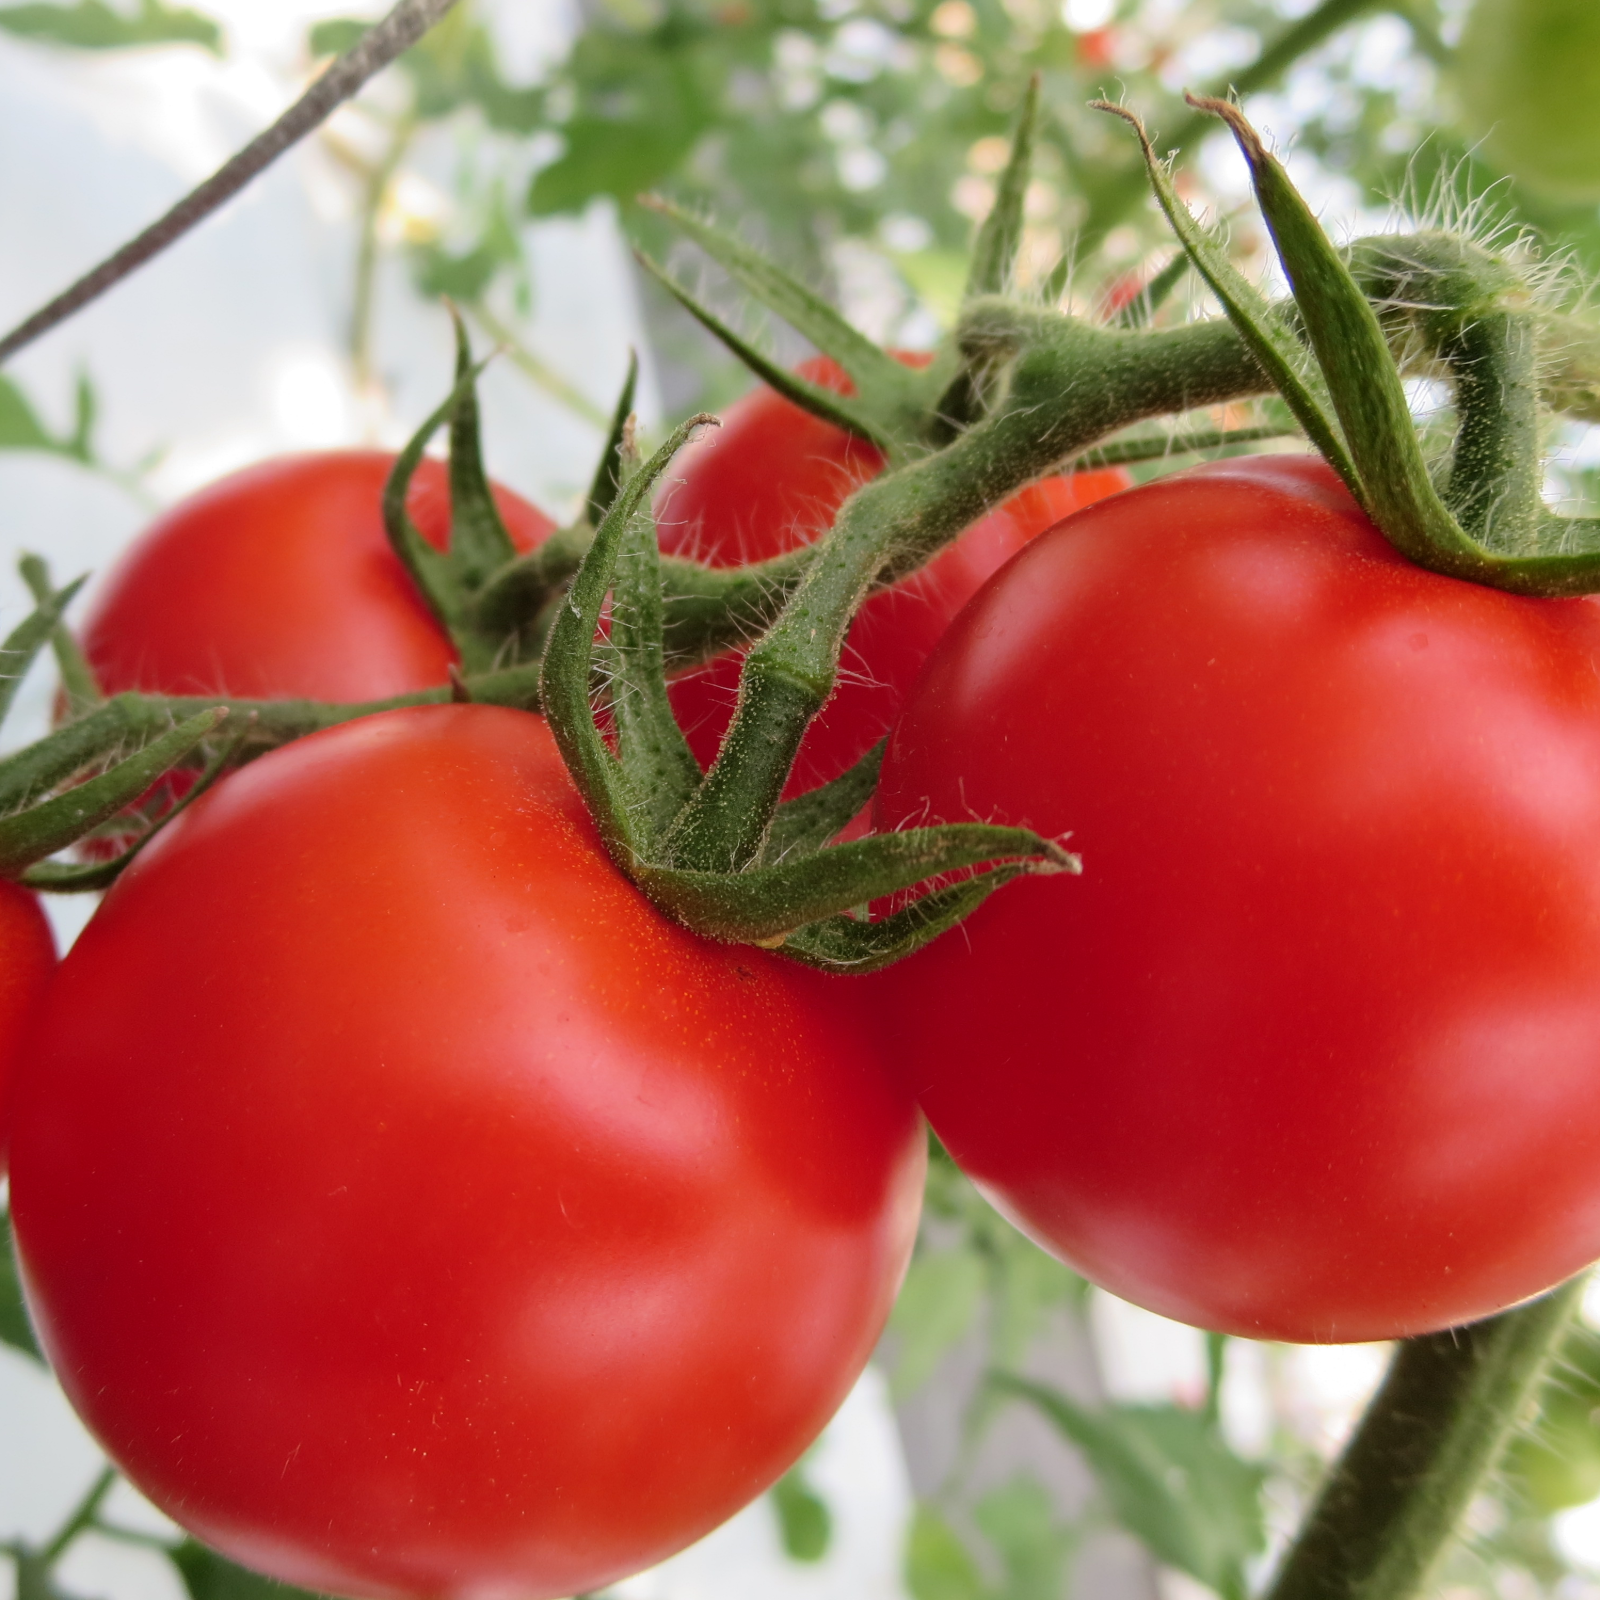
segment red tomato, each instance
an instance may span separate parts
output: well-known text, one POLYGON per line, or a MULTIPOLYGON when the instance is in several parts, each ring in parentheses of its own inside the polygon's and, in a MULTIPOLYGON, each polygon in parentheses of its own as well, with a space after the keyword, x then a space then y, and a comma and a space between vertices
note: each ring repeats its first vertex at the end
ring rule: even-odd
MULTIPOLYGON (((277 458, 231 475, 166 512, 143 534, 114 570, 84 629, 84 650, 105 689, 362 702, 443 684, 456 653, 389 547, 381 518, 381 491, 395 458, 377 451, 342 451, 277 458)), ((428 458, 414 477, 408 506, 422 534, 440 550, 448 544, 449 506, 444 464, 428 458)), ((511 491, 496 487, 496 500, 518 550, 533 549, 555 525, 511 491)))
POLYGON ((1106 501, 1038 539, 984 588, 935 650, 893 736, 876 815, 880 826, 979 817, 1072 834, 1083 877, 1025 881, 1002 890, 955 935, 875 979, 907 1079, 957 1162, 1032 1236, 1111 1291, 1171 1317, 1229 1332, 1303 1342, 1383 1339, 1466 1322, 1549 1287, 1600 1255, 1600 602, 1529 600, 1427 573, 1396 555, 1319 461, 1274 457, 1206 466, 1106 501))
POLYGON ((57 962, 54 936, 36 895, 16 883, 0 879, 0 1174, 4 1174, 8 1141, 11 1082, 17 1063, 23 1034, 40 1001, 57 962))
POLYGON ((12 1197, 24 1281, 43 1344, 79 1412, 134 1482, 180 1522, 233 1558, 295 1583, 337 1594, 549 1597, 596 1589, 698 1538, 767 1486, 805 1449, 845 1395, 873 1348, 912 1246, 924 1158, 916 1113, 883 1077, 835 983, 747 948, 705 943, 660 917, 607 860, 540 718, 487 706, 443 706, 387 713, 301 740, 236 773, 182 816, 127 870, 64 964, 32 1040, 16 1111, 12 1197))
MULTIPOLYGON (((781 554, 819 538, 850 494, 882 469, 884 459, 874 447, 801 409, 764 386, 730 407, 720 429, 708 430, 680 454, 656 502, 662 549, 728 567, 781 554)), ((973 526, 920 573, 867 601, 851 627, 835 694, 807 735, 787 791, 799 793, 840 775, 889 729, 926 656, 953 617, 989 575, 1032 538, 1071 512, 1128 486, 1127 474, 1117 469, 1050 478, 1023 491, 973 526)), ((672 706, 702 767, 709 767, 731 720, 743 654, 730 652, 672 683, 672 706)), ((838 393, 850 392, 846 374, 828 358, 816 358, 799 367, 800 374, 838 393)))

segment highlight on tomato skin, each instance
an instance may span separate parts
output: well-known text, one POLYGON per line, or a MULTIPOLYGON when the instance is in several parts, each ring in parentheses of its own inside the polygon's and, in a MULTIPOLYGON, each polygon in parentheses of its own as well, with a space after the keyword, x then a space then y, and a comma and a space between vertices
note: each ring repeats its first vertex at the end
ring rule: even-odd
POLYGON ((1469 1322, 1549 1288, 1600 1256, 1600 599, 1537 601, 1437 576, 1399 558, 1319 460, 1271 457, 1214 463, 1101 502, 1036 540, 974 597, 933 653, 892 736, 877 802, 877 826, 981 816, 1070 834, 1083 875, 1008 885, 951 937, 868 979, 899 1069, 957 1163, 1034 1239, 1114 1293, 1164 1315, 1219 1331, 1297 1342, 1381 1340, 1469 1322))
POLYGON ((708 943, 665 921, 607 859, 539 717, 464 704, 385 713, 305 738, 231 775, 174 822, 121 877, 64 963, 33 1036, 17 1106, 12 1198, 19 1257, 38 1334, 74 1404, 115 1461, 167 1513, 233 1559, 306 1588, 366 1596, 566 1595, 599 1588, 694 1541, 765 1489, 799 1457, 842 1401, 873 1349, 908 1260, 920 1205, 926 1141, 910 1099, 893 1088, 842 986, 755 949, 708 943))
MULTIPOLYGON (((765 559, 813 542, 829 528, 846 498, 881 471, 885 460, 876 448, 761 385, 728 408, 719 429, 708 429, 680 454, 656 499, 661 549, 724 566, 765 559)), ((1028 487, 974 524, 924 569, 866 601, 851 627, 834 696, 807 734, 785 793, 796 794, 839 776, 890 728, 923 662, 950 621, 987 577, 1034 537, 1069 513, 1128 486, 1132 480, 1119 468, 1051 477, 1028 487)), ((731 722, 743 653, 727 652, 671 684, 671 702, 701 767, 709 767, 731 722)), ((835 392, 851 393, 849 379, 832 359, 817 356, 798 367, 799 374, 835 392)), ((899 353, 913 365, 927 358, 914 353, 899 353)))
MULTIPOLYGON (((275 458, 226 477, 165 512, 139 537, 110 574, 82 630, 86 654, 104 689, 357 702, 421 690, 445 683, 456 653, 387 543, 380 500, 394 457, 379 451, 342 450, 275 458)), ((425 458, 414 477, 407 505, 423 536, 438 549, 447 548, 450 517, 447 470, 439 460, 425 458)), ((495 485, 496 502, 518 551, 532 550, 556 524, 513 491, 495 485)))
POLYGON ((9 1141, 12 1085, 21 1060, 26 1032, 38 1009, 58 961, 54 935, 37 895, 20 884, 0 879, 0 1177, 5 1174, 9 1141))

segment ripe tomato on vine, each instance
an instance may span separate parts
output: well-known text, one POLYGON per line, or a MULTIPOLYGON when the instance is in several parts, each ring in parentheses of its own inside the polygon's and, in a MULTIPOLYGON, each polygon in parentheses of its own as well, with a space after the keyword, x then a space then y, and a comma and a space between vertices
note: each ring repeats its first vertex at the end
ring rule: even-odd
MULTIPOLYGON (((235 473, 173 507, 144 532, 113 570, 84 627, 84 651, 103 689, 355 702, 385 698, 443 684, 457 655, 388 544, 381 513, 382 492, 395 458, 382 452, 348 450, 277 458, 235 473)), ((422 535, 438 550, 448 547, 450 518, 446 469, 438 460, 424 459, 413 478, 407 506, 422 535)), ((551 520, 514 492, 496 485, 495 500, 517 550, 530 551, 554 529, 551 520)))
POLYGON ((1070 833, 1084 875, 1015 884, 982 906, 965 928, 874 978, 902 1075, 957 1161, 1024 1230, 1108 1289, 1168 1316, 1226 1332, 1299 1342, 1385 1339, 1467 1322, 1548 1288, 1600 1255, 1600 600, 1527 599, 1423 571, 1395 553, 1321 461, 1272 457, 1207 465, 1101 503, 1038 539, 979 593, 936 648, 892 736, 875 810, 879 827, 978 817, 1070 833))
POLYGON ((541 718, 495 707, 442 706, 391 712, 333 729, 265 757, 194 803, 126 871, 64 964, 38 1024, 17 1101, 12 1198, 20 1258, 39 1337, 81 1415, 134 1482, 185 1526, 234 1558, 288 1581, 341 1594, 575 1594, 666 1557, 722 1521, 788 1469, 836 1409, 872 1351, 911 1251, 926 1157, 910 1100, 892 1089, 837 984, 752 949, 711 944, 666 921, 608 861, 541 718))

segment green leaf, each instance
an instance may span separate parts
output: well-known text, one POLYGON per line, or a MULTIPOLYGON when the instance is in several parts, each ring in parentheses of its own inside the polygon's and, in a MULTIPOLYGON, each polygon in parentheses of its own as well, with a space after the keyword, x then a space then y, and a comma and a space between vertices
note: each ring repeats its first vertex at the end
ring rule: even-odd
POLYGON ((0 1341, 42 1362, 44 1358, 36 1340, 26 1311, 16 1259, 9 1212, 0 1212, 0 1341))
POLYGON ((1045 1488, 1031 1476, 1021 1475, 983 1497, 973 1509, 974 1521, 1000 1557, 1007 1578, 995 1600, 1058 1600, 1063 1592, 1064 1567, 1078 1540, 1073 1530, 1061 1522, 1045 1488))
POLYGON ((312 1593, 253 1572, 230 1561, 192 1539, 186 1539, 169 1554, 192 1600, 297 1600, 312 1593))
POLYGON ((1162 1562, 1192 1576, 1231 1600, 1245 1596, 1245 1563, 1264 1546, 1265 1534, 1261 1497, 1264 1470, 1235 1456, 1203 1413, 1177 1407, 1117 1405, 1091 1411, 1049 1386, 998 1372, 991 1379, 996 1389, 1031 1401, 1084 1455, 1115 1518, 1162 1562))
POLYGON ((808 1481, 801 1465, 796 1464, 769 1492, 779 1523, 780 1534, 784 1549, 791 1560, 803 1563, 816 1563, 825 1557, 832 1541, 832 1518, 828 1507, 808 1481))
POLYGON ((1021 1361, 1028 1348, 1041 1331, 1046 1313, 1080 1296, 1087 1286, 1071 1269, 1055 1259, 1008 1223, 993 1229, 988 1235, 992 1304, 990 1323, 990 1361, 999 1367, 1011 1367, 1021 1361))
POLYGON ((643 127, 635 123, 586 118, 576 120, 562 129, 568 147, 563 155, 536 175, 529 190, 528 209, 535 217, 580 213, 594 197, 608 196, 625 203, 656 186, 677 167, 709 124, 709 119, 687 115, 665 128, 643 127))
POLYGON ((343 55, 357 45, 374 24, 369 22, 348 18, 330 18, 315 23, 308 32, 307 41, 308 53, 314 58, 343 55))
POLYGON ((200 12, 184 7, 169 7, 160 0, 141 0, 133 13, 115 9, 103 0, 79 0, 73 5, 30 3, 0 7, 0 29, 18 36, 81 49, 100 50, 169 43, 194 43, 220 57, 224 52, 220 25, 200 12))
POLYGON ((972 1249, 962 1248, 919 1252, 913 1260, 887 1326, 898 1338, 898 1353, 890 1384, 892 1396, 898 1401, 918 1390, 932 1375, 948 1351, 970 1331, 982 1306, 986 1276, 983 1261, 972 1249))
MULTIPOLYGON (((0 374, 0 449, 59 451, 61 447, 45 428, 20 388, 8 377, 0 374)), ((0 11, 0 26, 4 25, 4 13, 0 11)))
POLYGON ((976 1565, 961 1540, 937 1512, 925 1503, 918 1503, 906 1545, 905 1582, 914 1600, 985 1600, 985 1587, 976 1565))

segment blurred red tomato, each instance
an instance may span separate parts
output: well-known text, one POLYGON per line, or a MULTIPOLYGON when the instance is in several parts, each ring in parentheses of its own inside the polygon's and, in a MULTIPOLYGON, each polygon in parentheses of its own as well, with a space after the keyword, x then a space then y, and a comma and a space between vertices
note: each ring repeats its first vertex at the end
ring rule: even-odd
POLYGON ((9 1132, 11 1088, 23 1036, 57 963, 53 934, 36 894, 18 884, 0 879, 0 1175, 5 1171, 9 1132))
MULTIPOLYGON (((812 542, 827 531, 842 503, 885 464, 876 447, 810 414, 763 385, 730 407, 720 429, 708 429, 680 454, 656 501, 662 550, 725 566, 765 559, 812 542)), ((888 731, 926 657, 953 617, 989 576, 1034 537, 1073 511, 1129 486, 1127 474, 1115 469, 1052 477, 1029 487, 975 524, 920 572, 867 600, 851 627, 834 696, 806 735, 786 792, 796 794, 838 776, 888 731)), ((710 766, 733 714, 743 653, 729 652, 672 683, 672 706, 702 767, 710 766)), ((850 381, 834 361, 818 356, 797 369, 802 375, 835 392, 850 393, 850 381)))
MULTIPOLYGON (((387 543, 381 515, 381 492, 395 458, 375 451, 339 451, 277 458, 233 474, 171 508, 143 533, 114 569, 84 628, 84 647, 104 689, 363 702, 444 684, 456 653, 387 543)), ((435 548, 447 547, 449 524, 447 470, 441 462, 425 459, 413 480, 408 504, 419 529, 435 548)), ((546 537, 555 524, 522 498, 497 485, 496 500, 515 546, 525 552, 546 537)))

